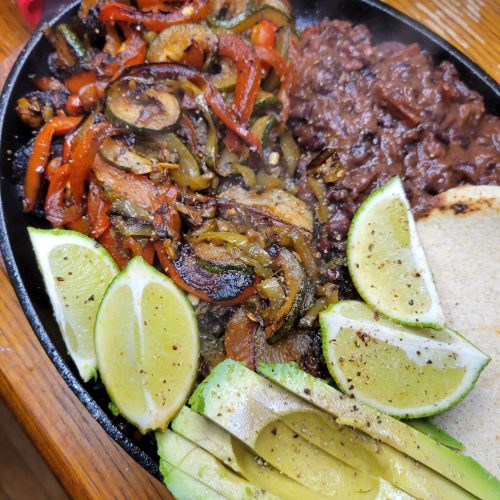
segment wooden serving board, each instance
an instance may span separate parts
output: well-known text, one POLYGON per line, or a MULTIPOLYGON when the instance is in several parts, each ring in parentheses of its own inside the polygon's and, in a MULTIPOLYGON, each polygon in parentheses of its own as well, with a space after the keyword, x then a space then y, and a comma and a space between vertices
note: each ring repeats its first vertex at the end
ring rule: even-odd
MULTIPOLYGON (((6 275, 4 267, 0 260, 0 393, 65 489, 72 498, 131 498, 135 500, 169 497, 166 489, 143 469, 111 439, 87 411, 64 382, 42 348, 24 315, 6 275)), ((500 8, 497 0, 386 0, 389 4, 421 22, 460 49, 500 82, 500 8)), ((0 88, 21 48, 30 35, 30 31, 21 21, 13 0, 0 0, 0 88)))

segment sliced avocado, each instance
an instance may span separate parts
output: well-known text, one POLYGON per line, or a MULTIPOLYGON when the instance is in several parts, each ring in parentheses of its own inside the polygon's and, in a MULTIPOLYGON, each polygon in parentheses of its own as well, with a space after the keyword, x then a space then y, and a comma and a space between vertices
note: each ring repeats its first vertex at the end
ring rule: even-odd
POLYGON ((304 372, 294 363, 274 365, 261 365, 258 370, 270 380, 334 416, 337 423, 350 426, 362 431, 372 437, 389 445, 439 473, 475 496, 486 499, 500 498, 500 482, 496 478, 470 457, 461 455, 438 443, 424 434, 399 421, 346 396, 323 381, 304 372))
MULTIPOLYGON (((288 427, 275 413, 247 394, 252 385, 257 391, 263 388, 255 380, 260 379, 265 387, 270 384, 240 364, 227 360, 214 369, 211 374, 195 392, 190 401, 193 410, 201 413, 242 441, 261 457, 281 472, 320 495, 341 498, 376 498, 382 488, 390 488, 390 485, 382 485, 379 478, 353 468, 325 452, 288 427), (237 387, 232 383, 236 380, 243 382, 237 387)), ((269 405, 284 412, 311 409, 312 406, 275 387, 274 393, 269 405)), ((404 493, 392 488, 393 492, 408 497, 404 493)))
POLYGON ((199 481, 193 478, 181 470, 173 466, 162 458, 160 461, 160 468, 163 478, 164 483, 177 500, 222 500, 226 498, 219 494, 199 481))
MULTIPOLYGON (((285 435, 292 433, 353 468, 375 477, 382 478, 402 490, 418 498, 472 498, 469 494, 452 482, 384 443, 380 443, 360 431, 336 423, 335 419, 280 388, 271 384, 263 378, 239 364, 231 361, 225 361, 226 369, 220 369, 223 373, 224 384, 228 384, 245 395, 250 401, 250 405, 262 405, 261 415, 269 411, 286 428, 285 435)), ((220 388, 223 382, 217 381, 215 387, 220 388)), ((264 431, 259 434, 259 439, 263 439, 264 431)))
POLYGON ((274 493, 284 500, 294 500, 298 499, 307 500, 320 500, 324 497, 285 475, 256 455, 245 445, 236 439, 232 437, 233 450, 243 474, 245 478, 253 483, 274 493))
POLYGON ((416 420, 409 420, 405 421, 406 424, 418 430, 434 440, 450 448, 455 449, 460 451, 464 450, 464 445, 446 432, 446 431, 435 425, 426 419, 418 419, 416 420))
POLYGON ((231 439, 231 435, 199 414, 185 406, 181 410, 171 424, 172 430, 204 449, 236 472, 241 473, 237 460, 234 454, 231 439))
POLYGON ((234 473, 226 467, 218 460, 210 454, 195 444, 172 431, 168 430, 164 432, 157 432, 156 436, 158 447, 158 454, 162 460, 226 498, 245 499, 251 499, 256 497, 267 500, 277 500, 276 496, 257 487, 234 473))
POLYGON ((298 498, 307 499, 318 499, 323 497, 306 488, 299 483, 282 474, 276 469, 254 454, 247 446, 235 439, 226 431, 199 414, 184 406, 172 423, 172 429, 178 434, 195 443, 221 461, 255 485, 264 490, 268 490, 285 500, 294 500, 298 498))

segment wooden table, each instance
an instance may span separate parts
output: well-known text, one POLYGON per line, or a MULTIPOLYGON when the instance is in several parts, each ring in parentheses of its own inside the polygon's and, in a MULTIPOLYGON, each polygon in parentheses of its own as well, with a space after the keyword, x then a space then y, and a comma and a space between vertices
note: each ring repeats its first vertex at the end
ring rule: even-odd
MULTIPOLYGON (((63 381, 42 348, 24 316, 2 265, 0 265, 0 394, 18 419, 69 495, 76 498, 128 498, 139 499, 167 497, 167 493, 161 484, 142 469, 114 442, 94 420, 63 381)), ((498 30, 500 23, 500 9, 496 0, 386 0, 390 4, 420 21, 452 43, 480 65, 500 82, 500 36, 498 30)), ((0 0, 0 86, 21 47, 29 37, 30 31, 19 18, 13 0, 0 0)))

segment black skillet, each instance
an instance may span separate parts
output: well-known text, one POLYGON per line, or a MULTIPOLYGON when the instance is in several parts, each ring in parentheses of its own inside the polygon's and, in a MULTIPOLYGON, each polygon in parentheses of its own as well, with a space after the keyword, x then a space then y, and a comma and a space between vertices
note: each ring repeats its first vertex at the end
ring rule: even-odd
MULTIPOLYGON (((27 226, 48 227, 46 221, 22 212, 20 198, 14 182, 9 151, 14 151, 29 140, 32 136, 31 131, 21 123, 15 112, 16 100, 32 89, 28 76, 32 74, 43 74, 47 72, 47 57, 52 49, 38 30, 33 35, 15 63, 4 88, 0 100, 0 246, 9 275, 25 313, 41 344, 65 381, 93 416, 116 441, 138 462, 153 475, 160 478, 157 457, 151 442, 138 440, 128 437, 121 423, 112 417, 107 408, 107 400, 102 387, 94 383, 84 384, 79 380, 76 370, 65 349, 37 268, 27 233, 27 226)), ((293 0, 293 4, 299 27, 305 27, 325 17, 345 19, 355 23, 365 23, 371 31, 376 41, 395 40, 407 43, 416 42, 431 53, 437 63, 445 59, 454 63, 463 81, 471 88, 483 95, 487 110, 494 114, 500 114, 500 90, 497 84, 475 64, 445 41, 408 17, 376 0, 293 0)), ((51 19, 50 24, 55 24, 76 15, 78 2, 73 2, 51 19)))

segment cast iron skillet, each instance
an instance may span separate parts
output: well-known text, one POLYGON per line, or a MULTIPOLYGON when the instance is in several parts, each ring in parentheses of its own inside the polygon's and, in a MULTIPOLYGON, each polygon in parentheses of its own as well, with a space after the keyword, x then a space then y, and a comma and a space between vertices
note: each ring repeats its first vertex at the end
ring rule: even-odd
MULTIPOLYGON (((15 111, 16 100, 32 89, 28 76, 47 72, 47 56, 52 50, 38 30, 33 35, 20 55, 9 76, 0 99, 0 246, 9 275, 25 313, 41 344, 65 381, 92 415, 117 442, 138 462, 154 476, 160 478, 157 456, 151 443, 141 442, 137 444, 124 434, 107 409, 107 400, 102 386, 92 383, 84 384, 79 380, 76 369, 66 351, 38 270, 27 233, 27 226, 49 227, 46 221, 22 212, 20 197, 13 178, 8 151, 14 151, 29 140, 32 136, 31 131, 19 120, 15 111)), ((304 27, 325 17, 345 19, 357 23, 363 23, 368 26, 376 41, 395 40, 407 43, 417 42, 431 53, 438 63, 446 58, 455 64, 463 81, 471 88, 482 94, 489 112, 500 115, 500 91, 498 85, 475 64, 445 41, 408 17, 376 0, 294 0, 293 4, 299 27, 304 27)), ((49 24, 55 24, 76 15, 78 2, 74 2, 67 6, 51 20, 49 24)))

